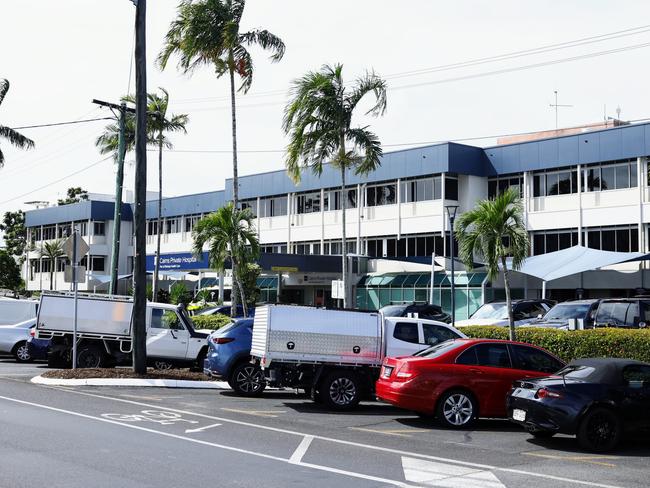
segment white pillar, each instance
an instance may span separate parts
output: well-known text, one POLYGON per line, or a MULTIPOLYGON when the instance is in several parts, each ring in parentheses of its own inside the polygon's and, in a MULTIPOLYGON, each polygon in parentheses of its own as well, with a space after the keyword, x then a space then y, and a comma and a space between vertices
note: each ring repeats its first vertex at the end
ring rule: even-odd
POLYGON ((542 282, 542 297, 540 298, 545 299, 546 297, 546 282, 544 279, 542 282))
POLYGON ((362 250, 361 227, 361 222, 363 215, 362 208, 364 201, 362 194, 362 190, 365 195, 365 185, 357 184, 357 195, 356 199, 357 209, 357 254, 362 254, 362 250))
POLYGON ((582 166, 578 164, 577 169, 578 203, 579 203, 578 210, 578 245, 583 245, 583 234, 582 229, 583 215, 582 192, 583 179, 582 166))
POLYGON ((402 220, 401 213, 401 205, 402 201, 401 188, 401 180, 399 177, 397 180, 397 206, 398 210, 397 235, 397 240, 401 239, 402 220))
MULTIPOLYGON (((324 244, 324 235, 325 221, 324 217, 325 213, 325 191, 322 187, 320 191, 321 213, 321 225, 320 246, 320 250, 319 254, 323 254, 324 244)), ((331 203, 328 198, 328 205, 332 204, 331 203)), ((343 198, 343 195, 340 196, 343 198)))
POLYGON ((287 197, 287 253, 291 254, 291 228, 293 221, 293 216, 292 205, 293 197, 292 199, 293 194, 288 192, 287 197))

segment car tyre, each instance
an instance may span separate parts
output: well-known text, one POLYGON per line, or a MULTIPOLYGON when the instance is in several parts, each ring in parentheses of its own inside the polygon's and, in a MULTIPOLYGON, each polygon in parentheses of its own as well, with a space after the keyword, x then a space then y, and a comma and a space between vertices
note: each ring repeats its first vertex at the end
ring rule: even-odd
POLYGON ((204 366, 204 360, 206 359, 207 355, 207 349, 203 349, 198 355, 195 363, 190 369, 190 371, 197 372, 203 372, 204 366))
POLYGON ((595 452, 604 452, 612 450, 620 442, 622 428, 621 421, 615 412, 607 408, 597 407, 586 413, 580 423, 577 434, 577 439, 580 446, 585 449, 595 452))
POLYGON ((436 416, 439 423, 446 427, 454 429, 466 428, 472 424, 476 419, 478 415, 478 405, 473 395, 467 391, 463 390, 452 390, 447 392, 440 398, 436 411, 436 416))
POLYGON ((527 430, 529 434, 538 439, 547 439, 553 437, 555 434, 555 432, 547 430, 544 430, 532 428, 528 428, 527 430))
POLYGON ((82 345, 78 348, 76 362, 78 368, 102 368, 105 363, 105 354, 99 346, 91 344, 82 345))
POLYGON ((352 372, 340 370, 342 371, 335 371, 326 376, 318 389, 321 398, 324 404, 330 409, 342 411, 354 408, 360 402, 362 390, 359 377, 352 372))
POLYGON ((31 362, 33 359, 31 352, 29 348, 29 344, 25 341, 22 341, 15 345, 12 353, 18 363, 24 363, 31 362))
POLYGON ((241 396, 252 397, 260 396, 263 392, 266 386, 263 373, 258 365, 247 362, 242 362, 235 366, 229 378, 228 382, 234 392, 241 396))

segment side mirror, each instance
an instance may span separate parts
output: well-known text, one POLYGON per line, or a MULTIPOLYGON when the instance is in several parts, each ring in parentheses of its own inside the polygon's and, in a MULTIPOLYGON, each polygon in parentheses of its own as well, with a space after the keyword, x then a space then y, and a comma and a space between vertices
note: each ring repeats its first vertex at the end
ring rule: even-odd
POLYGON ((543 316, 541 313, 537 315, 537 319, 542 319, 543 317, 543 316))

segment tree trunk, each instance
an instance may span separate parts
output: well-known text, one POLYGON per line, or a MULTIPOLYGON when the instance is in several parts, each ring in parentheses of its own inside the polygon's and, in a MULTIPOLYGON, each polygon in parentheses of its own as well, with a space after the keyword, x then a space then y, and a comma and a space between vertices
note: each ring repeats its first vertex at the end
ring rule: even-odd
MULTIPOLYGON (((237 150, 236 108, 235 81, 234 77, 233 56, 231 50, 229 57, 230 66, 229 66, 231 101, 232 140, 233 154, 233 206, 236 212, 238 208, 239 199, 238 190, 238 173, 237 150)), ((231 308, 231 315, 235 317, 237 301, 237 291, 238 287, 236 286, 237 266, 234 260, 231 260, 232 265, 231 308)))
POLYGON ((160 255, 162 227, 162 217, 163 179, 162 174, 163 168, 162 164, 163 156, 163 135, 162 130, 159 133, 158 145, 159 151, 158 163, 159 175, 158 181, 159 185, 159 190, 157 210, 157 237, 155 257, 155 266, 152 287, 152 301, 157 301, 159 284, 160 255))
POLYGON ((507 267, 506 260, 505 256, 501 256, 502 266, 503 266, 504 284, 505 291, 506 297, 506 304, 508 312, 509 326, 509 339, 513 341, 516 340, 516 331, 514 321, 514 316, 512 304, 510 285, 508 275, 509 273, 507 267))
POLYGON ((54 290, 53 289, 54 272, 53 272, 51 267, 50 276, 50 291, 54 290))
MULTIPOLYGON (((349 293, 348 289, 347 268, 347 253, 346 230, 346 220, 347 198, 346 189, 345 166, 343 163, 341 166, 341 195, 340 195, 342 214, 342 277, 344 293, 343 302, 343 308, 348 308, 348 297, 349 293)), ((342 152, 345 152, 344 146, 342 152)))
MULTIPOLYGON (((232 283, 233 283, 231 295, 232 295, 235 289, 235 284, 241 298, 242 307, 243 311, 243 315, 245 318, 248 316, 247 311, 246 297, 243 285, 240 279, 239 275, 233 275, 233 279, 232 283)), ((241 269, 240 263, 233 261, 235 267, 236 266, 238 270, 241 269)), ((231 316, 234 317, 236 316, 236 310, 231 310, 231 316)))

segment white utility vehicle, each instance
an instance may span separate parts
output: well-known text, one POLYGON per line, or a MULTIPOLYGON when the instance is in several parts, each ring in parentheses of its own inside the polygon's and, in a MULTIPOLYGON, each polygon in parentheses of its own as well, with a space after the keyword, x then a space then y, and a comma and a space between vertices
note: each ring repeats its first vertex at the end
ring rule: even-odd
MULTIPOLYGON (((123 297, 80 293, 78 298, 77 323, 77 366, 82 367, 100 367, 124 363, 130 361, 132 349, 131 331, 132 327, 133 302, 130 297, 123 297)), ((149 364, 159 369, 166 369, 176 366, 186 366, 202 368, 207 349, 207 334, 196 331, 183 306, 149 302, 146 310, 147 358, 149 364)), ((52 339, 47 363, 52 367, 63 367, 71 364, 73 336, 74 298, 72 294, 47 292, 42 295, 38 313, 35 337, 43 339, 52 339)))
POLYGON ((0 300, 0 326, 17 324, 35 318, 37 314, 38 300, 10 299, 9 298, 0 300))
POLYGON ((413 317, 384 317, 379 311, 374 313, 344 310, 334 310, 301 306, 265 305, 256 309, 253 330, 251 354, 254 362, 260 367, 259 380, 263 377, 269 386, 299 388, 311 393, 312 399, 322 402, 335 409, 347 409, 353 407, 364 397, 371 397, 384 357, 409 356, 423 349, 447 340, 466 337, 463 333, 445 323, 413 317))

